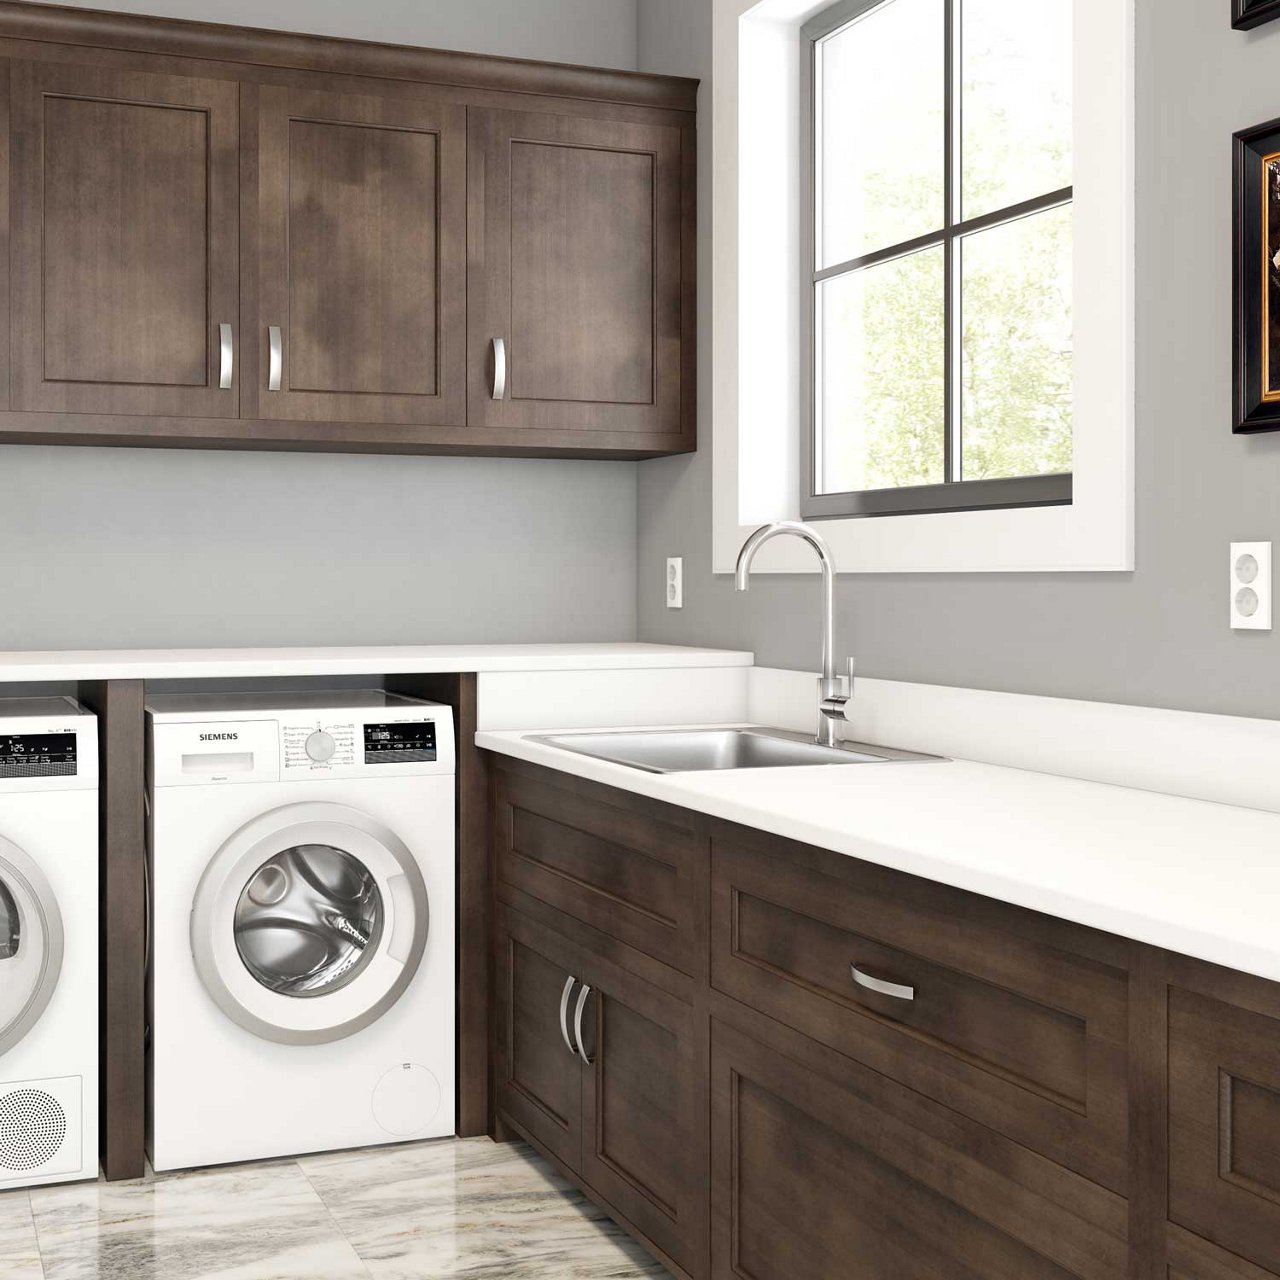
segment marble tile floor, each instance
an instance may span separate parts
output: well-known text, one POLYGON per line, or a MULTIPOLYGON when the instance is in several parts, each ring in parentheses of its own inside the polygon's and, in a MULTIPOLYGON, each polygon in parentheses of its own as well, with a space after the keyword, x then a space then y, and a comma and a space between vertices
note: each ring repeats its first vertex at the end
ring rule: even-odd
POLYGON ((443 1280, 450 1277, 502 1280, 630 1280, 634 1277, 665 1277, 669 1274, 524 1144, 498 1145, 481 1138, 389 1147, 158 1176, 127 1183, 85 1183, 0 1193, 0 1280, 443 1280))

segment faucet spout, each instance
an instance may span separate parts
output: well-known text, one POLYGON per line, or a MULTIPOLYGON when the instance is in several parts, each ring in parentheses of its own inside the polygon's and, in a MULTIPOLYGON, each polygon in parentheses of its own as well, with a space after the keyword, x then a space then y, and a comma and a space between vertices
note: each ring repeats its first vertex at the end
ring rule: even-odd
MULTIPOLYGON (((834 624, 834 590, 835 564, 830 548, 823 536, 814 527, 793 521, 782 521, 760 527, 750 535, 740 550, 735 569, 735 589, 743 593, 748 590, 751 567, 760 548, 774 537, 786 535, 796 536, 808 543, 818 556, 822 574, 822 607, 820 703, 824 706, 830 701, 839 697, 839 683, 835 669, 834 624)), ((835 745, 835 722, 826 710, 820 710, 817 740, 826 745, 835 745)))

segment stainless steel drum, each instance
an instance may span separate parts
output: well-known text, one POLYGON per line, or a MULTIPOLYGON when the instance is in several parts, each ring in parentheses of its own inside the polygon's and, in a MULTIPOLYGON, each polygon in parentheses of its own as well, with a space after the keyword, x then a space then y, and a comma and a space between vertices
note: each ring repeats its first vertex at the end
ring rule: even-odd
POLYGON ((241 892, 234 914, 235 943, 243 963, 256 980, 273 992, 296 998, 309 998, 339 991, 355 980, 377 952, 384 924, 383 902, 374 875, 357 857, 330 844, 302 844, 281 851, 259 867, 241 892))

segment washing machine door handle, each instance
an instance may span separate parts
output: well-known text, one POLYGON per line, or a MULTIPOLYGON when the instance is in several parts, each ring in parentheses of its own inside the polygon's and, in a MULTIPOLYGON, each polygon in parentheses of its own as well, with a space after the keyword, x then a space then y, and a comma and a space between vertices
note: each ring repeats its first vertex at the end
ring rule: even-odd
POLYGON ((388 893, 392 901, 392 928, 387 951, 387 957, 403 965, 413 952, 415 939, 419 930, 425 931, 429 925, 427 919, 417 920, 413 891, 407 876, 402 873, 389 877, 387 884, 388 893))

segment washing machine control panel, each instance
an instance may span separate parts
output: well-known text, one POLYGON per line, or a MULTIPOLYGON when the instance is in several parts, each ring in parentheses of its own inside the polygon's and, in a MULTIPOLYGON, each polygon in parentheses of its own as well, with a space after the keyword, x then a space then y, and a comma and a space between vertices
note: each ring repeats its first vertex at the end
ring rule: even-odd
POLYGON ((437 761, 436 725, 434 720, 383 723, 365 723, 363 739, 364 763, 371 765, 389 765, 411 763, 428 763, 437 761))
MULTIPOLYGON (((434 703, 389 702, 387 706, 315 705, 284 710, 247 708, 238 715, 196 716, 183 705, 172 710, 152 708, 152 784, 157 787, 180 785, 228 785, 277 781, 319 781, 364 777, 403 777, 453 773, 455 762, 452 708, 434 703)), ((0 730, 0 784, 2 788, 4 733, 0 730)))
POLYGON ((327 722, 321 719, 281 723, 281 752, 283 771, 286 776, 302 773, 320 772, 325 773, 344 766, 352 766, 358 763, 357 745, 359 734, 359 724, 349 720, 343 723, 327 722))
POLYGON ((409 713, 375 709, 360 712, 300 713, 279 721, 281 777, 295 779, 449 771, 453 768, 451 709, 433 706, 409 713))

